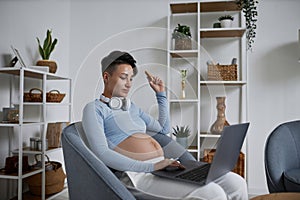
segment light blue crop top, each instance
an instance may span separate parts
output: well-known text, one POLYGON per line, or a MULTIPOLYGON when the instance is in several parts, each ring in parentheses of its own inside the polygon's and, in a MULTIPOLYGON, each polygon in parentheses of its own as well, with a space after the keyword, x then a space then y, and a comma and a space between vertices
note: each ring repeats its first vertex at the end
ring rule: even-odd
POLYGON ((153 132, 165 134, 170 133, 169 113, 168 104, 165 92, 155 93, 159 107, 159 117, 157 121, 151 116, 143 111, 132 102, 128 111, 120 110, 114 110, 109 107, 108 104, 97 99, 87 104, 83 111, 82 123, 90 149, 109 167, 122 171, 150 172, 154 170, 154 164, 140 161, 129 158, 113 150, 118 144, 134 133, 141 133, 153 132))

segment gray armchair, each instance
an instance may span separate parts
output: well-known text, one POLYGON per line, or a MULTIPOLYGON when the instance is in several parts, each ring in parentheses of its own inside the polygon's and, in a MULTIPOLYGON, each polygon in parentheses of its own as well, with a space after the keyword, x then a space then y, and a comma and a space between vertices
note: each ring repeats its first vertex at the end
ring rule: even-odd
POLYGON ((295 121, 284 123, 278 126, 269 136, 266 142, 265 151, 265 169, 268 187, 270 193, 281 192, 300 192, 300 119, 299 121, 295 121))
MULTIPOLYGON (((114 170, 109 169, 104 163, 93 154, 85 144, 86 139, 84 136, 81 122, 77 122, 70 125, 63 130, 62 137, 62 144, 68 184, 69 196, 71 200, 80 200, 85 199, 89 200, 100 199, 124 199, 128 200, 135 199, 164 199, 144 193, 130 186, 125 186, 116 176, 117 172, 113 172, 114 170)), ((193 156, 178 144, 168 137, 160 134, 157 134, 153 136, 164 148, 165 157, 179 157, 179 160, 183 163, 187 160, 196 160, 193 156)))

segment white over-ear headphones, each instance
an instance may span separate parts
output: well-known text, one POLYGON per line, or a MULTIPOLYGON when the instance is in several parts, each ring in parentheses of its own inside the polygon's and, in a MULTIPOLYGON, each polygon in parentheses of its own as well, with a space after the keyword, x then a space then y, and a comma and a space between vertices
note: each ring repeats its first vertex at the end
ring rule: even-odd
POLYGON ((128 99, 120 97, 114 97, 110 98, 106 97, 105 96, 101 94, 100 99, 101 100, 109 105, 110 108, 116 110, 120 109, 125 110, 125 111, 129 109, 131 104, 130 99, 128 99))

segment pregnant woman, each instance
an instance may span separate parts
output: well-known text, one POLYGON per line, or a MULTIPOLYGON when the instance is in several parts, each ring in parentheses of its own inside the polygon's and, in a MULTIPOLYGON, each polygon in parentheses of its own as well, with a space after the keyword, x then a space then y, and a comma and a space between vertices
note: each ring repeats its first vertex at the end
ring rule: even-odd
POLYGON ((159 115, 157 119, 144 112, 135 104, 126 98, 131 88, 133 79, 137 72, 136 61, 128 52, 114 51, 101 60, 102 70, 102 75, 104 83, 104 89, 99 99, 96 99, 86 105, 83 111, 82 123, 91 151, 109 167, 124 172, 130 179, 136 188, 145 192, 154 195, 172 199, 248 199, 246 182, 239 176, 231 172, 204 186, 200 187, 193 184, 174 181, 154 176, 149 172, 162 169, 170 165, 180 166, 181 165, 177 162, 165 157, 162 149, 159 143, 146 133, 149 132, 154 132, 158 134, 168 134, 170 131, 169 112, 164 83, 161 79, 146 73, 149 84, 155 93, 159 108, 159 115))

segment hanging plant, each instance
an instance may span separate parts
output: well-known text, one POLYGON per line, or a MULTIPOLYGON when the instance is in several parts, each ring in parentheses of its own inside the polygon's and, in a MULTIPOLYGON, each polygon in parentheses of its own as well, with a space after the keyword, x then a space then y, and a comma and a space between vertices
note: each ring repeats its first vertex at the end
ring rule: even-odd
POLYGON ((256 25, 258 13, 257 10, 257 6, 255 5, 259 2, 256 0, 236 0, 237 5, 242 9, 246 21, 246 25, 247 33, 246 31, 247 45, 247 49, 252 49, 252 46, 254 42, 254 38, 256 37, 256 30, 257 26, 256 25))

